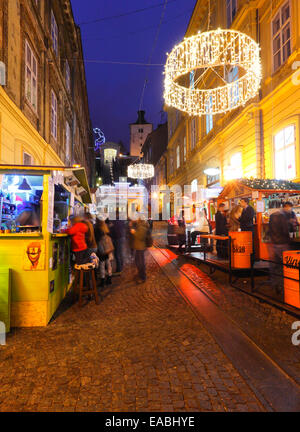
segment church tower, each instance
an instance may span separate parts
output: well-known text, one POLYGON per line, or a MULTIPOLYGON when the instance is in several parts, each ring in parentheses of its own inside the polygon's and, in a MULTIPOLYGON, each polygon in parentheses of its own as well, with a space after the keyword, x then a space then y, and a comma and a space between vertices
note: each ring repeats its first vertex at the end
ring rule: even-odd
POLYGON ((138 113, 138 120, 134 123, 130 124, 130 156, 139 156, 144 143, 149 133, 153 132, 153 124, 149 123, 145 120, 145 111, 140 110, 138 113))

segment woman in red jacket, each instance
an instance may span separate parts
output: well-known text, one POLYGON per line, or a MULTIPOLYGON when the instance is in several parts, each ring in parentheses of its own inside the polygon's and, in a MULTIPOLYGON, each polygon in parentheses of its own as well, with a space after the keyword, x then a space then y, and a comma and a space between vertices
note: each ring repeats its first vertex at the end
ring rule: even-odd
POLYGON ((91 259, 88 247, 86 241, 86 235, 88 231, 88 226, 83 222, 82 218, 78 217, 74 217, 72 221, 72 226, 65 231, 65 232, 71 236, 71 249, 75 256, 76 260, 76 264, 79 265, 90 263, 91 259))

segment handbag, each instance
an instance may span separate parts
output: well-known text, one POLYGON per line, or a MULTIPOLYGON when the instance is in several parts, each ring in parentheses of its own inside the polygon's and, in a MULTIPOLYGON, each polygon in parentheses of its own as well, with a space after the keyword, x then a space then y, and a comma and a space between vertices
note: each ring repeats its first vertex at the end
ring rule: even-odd
POLYGON ((107 255, 113 252, 114 251, 114 247, 111 238, 106 233, 101 239, 98 244, 98 251, 100 256, 107 255))

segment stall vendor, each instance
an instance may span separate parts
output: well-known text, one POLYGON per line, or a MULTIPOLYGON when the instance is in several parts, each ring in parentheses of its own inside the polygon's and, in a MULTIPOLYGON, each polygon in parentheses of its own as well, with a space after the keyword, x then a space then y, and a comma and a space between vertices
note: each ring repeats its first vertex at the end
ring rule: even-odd
POLYGON ((35 211, 33 204, 30 202, 24 202, 24 203, 20 205, 17 207, 18 215, 16 219, 16 224, 19 226, 39 226, 39 219, 35 211))

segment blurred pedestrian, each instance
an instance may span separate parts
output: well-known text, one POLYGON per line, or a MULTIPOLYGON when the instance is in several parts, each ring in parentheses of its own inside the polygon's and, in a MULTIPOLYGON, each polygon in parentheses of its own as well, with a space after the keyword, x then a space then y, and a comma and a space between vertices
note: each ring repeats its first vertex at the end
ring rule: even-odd
POLYGON ((87 226, 88 227, 88 231, 86 235, 86 242, 89 249, 90 253, 97 253, 97 244, 95 238, 93 221, 93 217, 92 217, 91 213, 85 213, 84 218, 84 222, 87 226))
POLYGON ((290 243, 289 224, 288 219, 286 214, 289 210, 288 206, 284 206, 284 208, 271 214, 269 222, 269 232, 271 243, 269 244, 270 266, 270 274, 271 284, 278 294, 282 293, 283 287, 283 252, 291 249, 290 243))
POLYGON ((284 213, 287 219, 290 233, 294 233, 296 232, 299 225, 295 212, 293 210, 293 204, 290 202, 285 202, 283 206, 285 213, 284 213))
MULTIPOLYGON (((226 214, 225 205, 226 204, 222 203, 218 205, 218 210, 215 216, 216 226, 216 235, 219 236, 228 236, 228 231, 226 214)), ((228 241, 226 240, 217 240, 216 244, 217 256, 220 258, 228 258, 228 241)))
POLYGON ((235 232, 239 231, 240 227, 240 220, 243 210, 243 208, 239 205, 237 205, 232 208, 232 209, 229 216, 229 220, 228 225, 229 231, 234 232, 235 232))
POLYGON ((124 254, 125 234, 126 236, 125 229, 125 221, 119 219, 119 208, 116 211, 116 220, 110 221, 109 226, 110 235, 112 239, 114 247, 114 254, 116 262, 116 271, 115 275, 120 275, 123 270, 124 260, 124 254))
POLYGON ((135 223, 135 227, 131 229, 131 233, 133 236, 133 247, 135 251, 135 262, 138 272, 138 283, 142 283, 146 281, 146 269, 145 256, 145 252, 147 248, 147 236, 149 236, 149 226, 147 222, 140 215, 135 223))
POLYGON ((101 287, 104 287, 106 281, 107 286, 112 284, 112 265, 111 265, 113 249, 113 245, 112 241, 109 236, 109 228, 104 220, 97 219, 95 226, 95 237, 98 248, 98 255, 100 263, 99 263, 101 283, 100 284, 101 287), (106 270, 107 272, 107 279, 106 276, 106 270))

